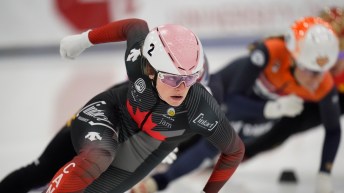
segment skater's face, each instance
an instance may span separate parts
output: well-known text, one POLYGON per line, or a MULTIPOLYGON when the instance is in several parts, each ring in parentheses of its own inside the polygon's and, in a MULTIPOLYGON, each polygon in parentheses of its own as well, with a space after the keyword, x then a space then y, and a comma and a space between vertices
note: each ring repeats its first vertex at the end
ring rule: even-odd
POLYGON ((172 106, 176 107, 182 104, 182 103, 185 99, 191 86, 196 83, 199 77, 199 72, 189 75, 179 75, 161 72, 156 72, 150 65, 146 65, 146 74, 152 81, 156 81, 155 84, 160 98, 167 103, 172 106))
POLYGON ((301 85, 311 92, 313 92, 317 90, 323 78, 324 73, 322 72, 311 71, 303 68, 297 67, 296 66, 295 72, 295 76, 300 85, 301 85))
POLYGON ((183 101, 184 101, 187 95, 191 85, 190 86, 186 86, 187 83, 183 82, 185 81, 180 82, 177 86, 173 87, 168 84, 164 83, 160 78, 157 78, 156 84, 156 88, 159 94, 160 98, 170 105, 175 107, 181 105, 183 101))

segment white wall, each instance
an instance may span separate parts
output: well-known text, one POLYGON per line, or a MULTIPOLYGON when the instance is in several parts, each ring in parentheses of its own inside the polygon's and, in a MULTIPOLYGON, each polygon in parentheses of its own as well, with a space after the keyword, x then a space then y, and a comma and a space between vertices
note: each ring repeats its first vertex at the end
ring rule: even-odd
POLYGON ((0 48, 7 48, 27 46, 57 45, 60 39, 66 35, 88 29, 91 26, 97 26, 106 20, 111 21, 131 17, 136 17, 146 19, 151 27, 166 23, 175 23, 182 24, 192 29, 202 38, 222 38, 265 35, 273 33, 281 33, 291 22, 297 18, 308 15, 316 15, 326 6, 344 6, 344 1, 334 0, 245 0, 218 0, 214 1, 204 0, 176 0, 170 1, 152 0, 45 0, 0 0, 0 48))

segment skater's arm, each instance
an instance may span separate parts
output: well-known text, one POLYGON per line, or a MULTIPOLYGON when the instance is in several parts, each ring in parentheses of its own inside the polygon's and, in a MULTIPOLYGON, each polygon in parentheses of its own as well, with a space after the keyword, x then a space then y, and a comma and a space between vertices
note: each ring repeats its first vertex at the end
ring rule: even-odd
POLYGON ((218 193, 225 183, 228 181, 235 171, 243 158, 245 149, 242 141, 231 126, 230 126, 228 121, 224 120, 225 123, 220 125, 218 129, 214 133, 212 136, 208 137, 208 140, 221 150, 221 154, 219 158, 207 183, 203 189, 205 193, 218 193), (222 130, 223 132, 219 132, 222 130))

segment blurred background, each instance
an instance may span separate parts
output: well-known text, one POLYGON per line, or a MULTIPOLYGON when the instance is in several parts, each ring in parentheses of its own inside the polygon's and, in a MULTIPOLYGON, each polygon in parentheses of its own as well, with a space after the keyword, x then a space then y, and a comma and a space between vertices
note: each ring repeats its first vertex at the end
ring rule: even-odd
MULTIPOLYGON (((0 7, 0 143, 0 179, 13 170, 32 161, 39 156, 49 141, 69 118, 93 96, 114 84, 126 79, 124 60, 125 43, 111 43, 87 49, 77 60, 69 61, 61 59, 59 53, 59 41, 65 36, 82 32, 112 21, 132 17, 145 19, 151 28, 161 24, 170 23, 182 24, 193 30, 200 37, 209 59, 211 72, 215 72, 232 59, 245 53, 247 44, 262 37, 284 33, 287 27, 296 19, 303 16, 316 15, 326 7, 337 6, 344 7, 344 1, 334 0, 242 0, 238 1, 230 0, 175 0, 171 1, 153 0, 147 1, 138 0, 0 0, 0 7)), ((300 179, 300 184, 287 191, 290 192, 308 192, 312 190, 314 177, 318 169, 324 130, 320 127, 292 137, 280 147, 272 151, 260 155, 239 167, 238 171, 228 185, 233 185, 235 190, 242 192, 282 192, 277 181, 280 172, 288 167, 295 170, 300 179)), ((177 189, 168 191, 179 192, 191 187, 187 192, 195 192, 202 187, 206 178, 198 174, 176 181, 177 189), (196 185, 190 186, 190 181, 196 181, 196 185)), ((341 184, 344 180, 344 147, 342 142, 333 171, 335 186, 344 192, 344 188, 341 184)), ((229 187, 225 192, 233 192, 229 187)))

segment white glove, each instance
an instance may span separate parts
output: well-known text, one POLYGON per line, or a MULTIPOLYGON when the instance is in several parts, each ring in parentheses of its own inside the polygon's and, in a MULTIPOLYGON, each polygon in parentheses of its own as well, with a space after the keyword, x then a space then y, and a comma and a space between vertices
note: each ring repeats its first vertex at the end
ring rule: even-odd
POLYGON ((176 153, 178 152, 178 148, 176 148, 171 152, 163 159, 161 163, 168 164, 172 164, 177 158, 177 157, 176 153))
POLYGON ((285 116, 290 117, 294 117, 299 114, 303 111, 303 100, 299 97, 295 95, 291 94, 292 95, 283 96, 273 101, 268 101, 265 106, 264 109, 264 116, 269 119, 274 119, 279 118, 285 116))
POLYGON ((88 48, 93 45, 90 41, 88 37, 88 34, 90 30, 87 31, 80 34, 68 36, 62 39, 60 43, 60 54, 62 58, 73 59, 74 59, 78 56, 87 48, 88 48))
POLYGON ((321 172, 317 175, 316 184, 316 193, 334 193, 334 191, 333 186, 331 181, 331 177, 329 173, 321 172))

